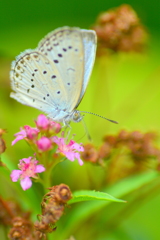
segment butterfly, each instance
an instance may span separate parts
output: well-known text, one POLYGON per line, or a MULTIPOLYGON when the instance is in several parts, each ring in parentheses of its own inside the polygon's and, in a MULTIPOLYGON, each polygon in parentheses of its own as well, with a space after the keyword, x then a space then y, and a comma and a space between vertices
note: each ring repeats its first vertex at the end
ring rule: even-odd
POLYGON ((10 75, 11 85, 13 91, 10 96, 22 104, 30 106, 40 110, 47 114, 49 118, 53 119, 55 121, 64 123, 64 125, 71 121, 77 122, 81 121, 83 116, 81 114, 77 109, 83 97, 86 90, 95 60, 97 41, 96 33, 92 30, 86 30, 74 27, 62 27, 51 32, 40 41, 37 48, 33 50, 27 50, 22 53, 12 62, 10 75))

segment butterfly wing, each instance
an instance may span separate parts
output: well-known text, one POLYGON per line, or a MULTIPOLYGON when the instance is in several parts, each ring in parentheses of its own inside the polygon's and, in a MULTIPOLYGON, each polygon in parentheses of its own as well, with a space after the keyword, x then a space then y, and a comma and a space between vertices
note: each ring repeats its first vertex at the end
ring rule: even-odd
POLYGON ((28 50, 18 56, 15 62, 12 63, 11 78, 11 85, 15 93, 11 93, 11 97, 24 104, 36 108, 45 112, 55 120, 60 121, 65 117, 72 112, 76 105, 80 96, 82 89, 82 81, 84 74, 84 53, 83 42, 80 29, 65 27, 56 30, 48 34, 39 44, 35 50, 28 50))
POLYGON ((84 72, 82 88, 80 96, 76 106, 77 107, 81 101, 86 90, 87 86, 89 82, 90 77, 95 60, 96 54, 97 41, 97 37, 95 31, 91 30, 83 30, 82 28, 81 32, 83 41, 84 53, 84 72))
MULTIPOLYGON (((52 109, 56 109, 58 106, 54 102, 54 97, 56 94, 60 101, 60 97, 57 93, 57 89, 61 89, 59 81, 53 81, 55 78, 60 79, 60 75, 56 68, 55 68, 53 72, 53 67, 48 59, 35 50, 27 50, 18 56, 16 60, 12 63, 11 78, 11 84, 12 88, 15 92, 11 93, 11 97, 15 99, 23 104, 33 107, 43 111, 48 114, 52 109), (49 80, 52 79, 52 81, 49 80)), ((65 95, 64 97, 64 103, 65 101, 65 95)))
MULTIPOLYGON (((78 28, 74 28, 64 27, 56 30, 50 33, 39 43, 38 47, 38 51, 46 55, 52 61, 59 61, 60 64, 56 63, 56 67, 61 77, 62 82, 64 89, 63 93, 65 93, 66 97, 66 104, 62 104, 64 109, 68 112, 72 112, 76 106, 82 90, 82 82, 84 74, 84 52, 83 39, 81 34, 81 30, 78 28), (51 49, 53 45, 54 49, 51 49), (47 47, 50 46, 50 48, 47 47)), ((55 99, 58 104, 60 102, 55 99)))

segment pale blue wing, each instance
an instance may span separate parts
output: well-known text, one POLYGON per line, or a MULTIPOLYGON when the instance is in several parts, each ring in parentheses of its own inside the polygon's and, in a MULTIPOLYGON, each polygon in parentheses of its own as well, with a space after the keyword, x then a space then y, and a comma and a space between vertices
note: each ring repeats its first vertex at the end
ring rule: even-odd
POLYGON ((47 35, 39 44, 37 50, 43 54, 52 61, 56 63, 56 67, 61 77, 61 83, 64 89, 63 93, 65 96, 66 104, 59 102, 59 100, 55 99, 56 103, 62 105, 60 106, 68 112, 72 112, 75 108, 80 97, 82 89, 82 84, 84 73, 84 52, 83 39, 81 34, 81 30, 78 28, 63 27, 55 30, 47 35))
MULTIPOLYGON (((35 50, 27 50, 18 56, 16 60, 12 63, 11 74, 10 73, 11 81, 11 85, 14 92, 11 93, 11 97, 15 99, 23 104, 36 108, 48 114, 52 113, 54 119, 59 119, 59 113, 61 109, 61 105, 65 106, 67 99, 65 95, 60 94, 64 89, 64 85, 61 86, 61 80, 60 82, 61 77, 56 67, 52 64, 50 62, 47 58, 37 51, 35 50), (58 104, 58 100, 62 104, 60 105, 58 104)), ((64 117, 66 114, 64 112, 64 117)))
POLYGON ((39 44, 35 50, 28 50, 18 56, 16 60, 12 63, 11 78, 11 85, 14 92, 10 96, 23 104, 42 110, 55 120, 59 121, 63 121, 64 118, 71 114, 76 106, 82 90, 82 84, 84 73, 84 53, 82 36, 80 29, 65 27, 56 30, 48 34, 39 44))
POLYGON ((93 67, 95 61, 96 53, 97 41, 97 37, 95 31, 91 30, 83 30, 82 28, 81 32, 83 41, 84 53, 84 74, 82 88, 80 96, 76 106, 77 107, 82 99, 83 96, 85 92, 90 79, 90 77, 93 67))

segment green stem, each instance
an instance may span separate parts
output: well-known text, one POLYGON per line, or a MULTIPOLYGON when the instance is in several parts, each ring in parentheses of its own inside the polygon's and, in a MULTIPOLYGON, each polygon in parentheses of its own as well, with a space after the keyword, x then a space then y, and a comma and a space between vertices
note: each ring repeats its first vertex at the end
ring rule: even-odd
POLYGON ((53 167, 54 169, 59 162, 60 162, 59 158, 55 159, 52 159, 52 163, 50 163, 46 164, 46 171, 43 172, 43 183, 44 189, 51 187, 52 183, 52 175, 53 167))

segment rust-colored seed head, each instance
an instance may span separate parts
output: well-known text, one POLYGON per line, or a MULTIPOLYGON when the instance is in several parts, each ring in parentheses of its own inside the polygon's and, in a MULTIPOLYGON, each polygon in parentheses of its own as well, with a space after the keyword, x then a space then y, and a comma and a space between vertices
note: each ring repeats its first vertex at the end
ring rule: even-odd
POLYGON ((0 137, 7 132, 5 129, 0 129, 0 137))
POLYGON ((18 217, 16 217, 12 219, 12 228, 10 230, 8 235, 9 239, 14 240, 31 240, 35 239, 33 233, 33 227, 32 223, 28 220, 24 219, 26 218, 18 217))
POLYGON ((38 215, 39 219, 39 222, 36 222, 34 225, 35 229, 39 232, 43 233, 44 234, 52 232, 56 230, 55 224, 60 218, 63 215, 64 211, 67 201, 68 201, 72 198, 72 194, 69 187, 68 186, 64 184, 59 184, 61 185, 58 185, 48 188, 50 191, 45 195, 41 204, 42 211, 42 215, 38 215))
POLYGON ((111 152, 111 148, 109 144, 105 143, 100 147, 99 152, 99 158, 101 159, 105 159, 109 157, 111 152))
POLYGON ((104 137, 103 140, 105 142, 111 146, 115 146, 115 145, 117 141, 117 137, 112 135, 108 135, 104 137))
POLYGON ((114 135, 108 135, 103 138, 103 143, 99 148, 91 144, 86 144, 84 147, 84 151, 81 155, 84 161, 89 161, 94 164, 98 164, 103 167, 107 166, 107 170, 106 174, 108 183, 112 183, 130 175, 136 173, 148 170, 150 168, 160 170, 160 151, 155 145, 156 135, 151 132, 143 133, 139 131, 135 131, 131 132, 125 130, 121 130, 118 134, 114 135))
POLYGON ((65 203, 71 199, 72 197, 71 191, 70 190, 68 186, 64 184, 57 185, 57 188, 55 190, 55 200, 59 202, 60 203, 65 203))
POLYGON ((88 161, 94 163, 96 163, 98 159, 98 152, 95 147, 91 144, 86 144, 84 147, 84 152, 81 153, 81 156, 84 161, 88 161))
POLYGON ((0 153, 1 155, 4 151, 5 153, 6 147, 6 145, 4 139, 2 139, 2 135, 7 132, 5 131, 7 130, 1 129, 0 130, 0 153))
POLYGON ((143 49, 146 43, 147 38, 147 34, 145 29, 141 23, 136 13, 132 8, 131 6, 124 4, 117 8, 110 10, 107 11, 99 15, 96 22, 92 28, 96 31, 98 39, 98 53, 103 52, 102 49, 110 49, 114 51, 126 51, 124 52, 133 51, 139 52, 143 51, 143 49))

